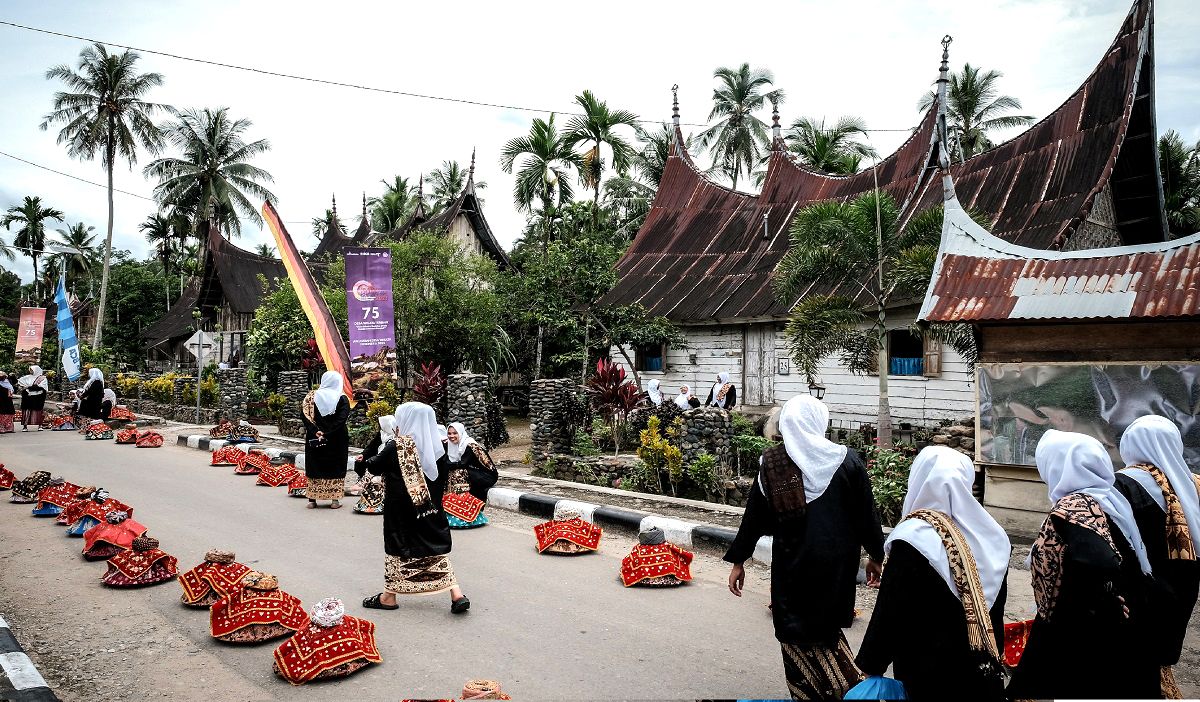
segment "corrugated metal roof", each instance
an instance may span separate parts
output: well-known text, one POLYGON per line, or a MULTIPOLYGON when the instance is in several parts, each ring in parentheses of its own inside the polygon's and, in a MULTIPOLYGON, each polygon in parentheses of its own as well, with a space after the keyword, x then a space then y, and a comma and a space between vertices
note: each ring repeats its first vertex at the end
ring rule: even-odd
MULTIPOLYGON (((1113 44, 1081 87, 1059 108, 1015 139, 951 167, 962 202, 990 217, 992 230, 1003 239, 1036 248, 1060 248, 1092 209, 1094 201, 1116 172, 1123 176, 1113 190, 1117 221, 1140 223, 1120 230, 1128 242, 1162 240, 1162 209, 1157 205, 1158 179, 1154 158, 1151 66, 1151 1, 1134 3, 1113 44)), ((772 155, 760 195, 736 192, 707 180, 683 149, 674 149, 667 162, 652 208, 617 269, 621 277, 615 288, 598 302, 602 305, 640 304, 679 323, 785 316, 795 301, 776 301, 771 288, 771 275, 788 248, 788 227, 799 208, 824 200, 844 200, 872 190, 875 176, 870 170, 844 177, 810 171, 779 151, 772 155), (763 236, 763 214, 767 214, 767 237, 763 236)), ((880 187, 904 207, 905 217, 942 202, 942 191, 930 165, 935 115, 932 109, 909 140, 876 167, 880 187)))

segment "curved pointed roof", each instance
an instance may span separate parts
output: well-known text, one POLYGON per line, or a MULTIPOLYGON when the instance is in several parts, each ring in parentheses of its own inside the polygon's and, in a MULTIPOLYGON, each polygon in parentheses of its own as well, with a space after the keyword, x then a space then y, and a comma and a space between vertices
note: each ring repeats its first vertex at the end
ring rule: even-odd
MULTIPOLYGON (((710 181, 695 166, 678 132, 653 204, 628 251, 618 264, 619 282, 598 304, 607 305, 643 304, 649 312, 683 323, 782 317, 796 301, 777 301, 770 287, 771 276, 788 248, 788 227, 797 210, 816 201, 848 199, 873 190, 876 174, 880 188, 901 204, 903 218, 941 202, 934 157, 936 108, 930 107, 911 137, 873 169, 846 176, 819 173, 799 164, 782 150, 772 152, 762 190, 758 195, 740 193, 710 181)), ((1117 227, 1127 244, 1165 238, 1154 140, 1151 0, 1136 1, 1107 52, 1082 85, 1059 108, 1018 137, 951 167, 964 205, 989 215, 996 235, 1035 248, 1061 248, 1089 214, 1099 195, 1111 186, 1117 227)))

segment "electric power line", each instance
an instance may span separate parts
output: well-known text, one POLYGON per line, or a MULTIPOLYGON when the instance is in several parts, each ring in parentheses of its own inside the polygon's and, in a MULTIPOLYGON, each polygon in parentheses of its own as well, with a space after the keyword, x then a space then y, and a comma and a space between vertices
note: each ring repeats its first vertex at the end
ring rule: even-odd
MULTIPOLYGON (((427 94, 286 73, 253 67, 244 66, 111 42, 17 23, 0 19, 0 25, 43 34, 115 47, 190 62, 270 76, 313 83, 428 100, 542 114, 559 114, 571 116, 585 116, 581 113, 502 104, 470 99, 427 94)), ((873 132, 912 132, 911 128, 901 129, 868 129, 862 131, 873 132)), ((638 123, 651 124, 662 124, 667 120, 639 119, 638 123)), ((698 127, 709 127, 710 125, 699 123, 681 123, 681 126, 698 127)))

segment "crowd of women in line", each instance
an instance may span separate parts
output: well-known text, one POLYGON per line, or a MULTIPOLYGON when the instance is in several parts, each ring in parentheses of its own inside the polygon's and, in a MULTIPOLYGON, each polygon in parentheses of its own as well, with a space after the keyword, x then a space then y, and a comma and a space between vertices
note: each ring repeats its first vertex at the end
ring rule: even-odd
POLYGON ((1119 446, 1125 468, 1117 472, 1105 447, 1092 436, 1048 430, 1036 449, 1036 463, 1053 505, 1028 556, 1037 613, 1019 640, 1007 642, 1021 653, 1005 684, 1004 612, 1011 547, 1007 534, 971 493, 976 471, 967 456, 946 447, 926 447, 912 463, 903 519, 884 540, 862 457, 825 437, 829 411, 817 400, 804 395, 788 401, 780 416, 783 445, 767 450, 738 535, 725 560, 732 562, 729 589, 740 597, 744 567, 761 535, 773 534, 772 611, 790 692, 797 699, 840 699, 861 683, 876 700, 895 682, 881 678, 889 666, 911 699, 1181 698, 1171 667, 1178 661, 1200 581, 1194 536, 1200 528, 1200 483, 1184 461, 1181 432, 1170 419, 1152 414, 1126 427, 1119 446), (867 579, 879 592, 863 642, 855 658, 842 632, 852 621, 860 548, 868 552, 867 579))
POLYGON ((650 404, 656 407, 668 401, 672 402, 681 410, 698 408, 702 406, 730 410, 737 404, 736 388, 730 380, 730 373, 722 372, 717 375, 716 381, 710 389, 706 399, 702 402, 692 392, 688 385, 680 386, 678 393, 673 399, 668 400, 662 393, 660 380, 652 379, 648 381, 645 392, 646 398, 650 404))
MULTIPOLYGON (((19 396, 21 401, 20 421, 23 431, 29 431, 31 427, 38 431, 44 430, 45 406, 50 388, 48 379, 44 371, 37 365, 31 365, 28 374, 17 379, 15 387, 7 373, 0 371, 0 434, 14 432, 17 415, 15 400, 19 396)), ((81 387, 70 392, 70 409, 75 416, 94 421, 103 421, 109 419, 112 412, 117 406, 117 397, 114 391, 106 386, 103 373, 99 368, 90 368, 85 382, 81 387)))

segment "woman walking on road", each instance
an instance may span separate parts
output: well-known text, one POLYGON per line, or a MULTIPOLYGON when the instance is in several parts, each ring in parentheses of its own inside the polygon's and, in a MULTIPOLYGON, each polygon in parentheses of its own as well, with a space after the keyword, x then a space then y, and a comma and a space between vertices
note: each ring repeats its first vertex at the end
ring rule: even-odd
POLYGON ((775 635, 781 645, 787 684, 794 699, 839 700, 862 679, 842 629, 852 625, 861 548, 870 556, 866 570, 869 585, 878 585, 884 551, 883 535, 864 462, 858 453, 825 438, 830 416, 824 404, 806 394, 792 398, 783 407, 779 421, 784 444, 764 450, 761 469, 753 485, 738 533, 724 560, 733 564, 729 577, 729 590, 740 598, 745 578, 743 563, 752 556, 760 537, 772 534, 771 596, 775 635))
POLYGON ((21 391, 22 403, 22 417, 23 431, 28 431, 29 425, 36 425, 41 432, 44 406, 49 388, 48 380, 39 366, 31 365, 29 374, 21 377, 18 382, 21 391))
POLYGON ((328 371, 323 374, 319 388, 306 396, 302 408, 302 418, 306 431, 305 456, 305 472, 308 482, 307 489, 308 509, 316 508, 318 500, 331 500, 331 509, 341 508, 340 499, 345 495, 345 481, 349 451, 349 438, 347 424, 350 411, 349 402, 343 393, 343 376, 338 371, 328 371))
POLYGON ((363 463, 367 472, 375 476, 382 476, 385 482, 384 522, 385 562, 385 591, 365 599, 362 605, 367 608, 390 610, 398 609, 396 595, 431 594, 450 590, 451 611, 456 614, 466 612, 471 605, 459 587, 448 555, 452 546, 450 529, 442 505, 447 476, 444 461, 439 461, 445 453, 433 408, 423 403, 409 402, 399 406, 395 413, 395 439, 387 442, 377 454, 363 463))

